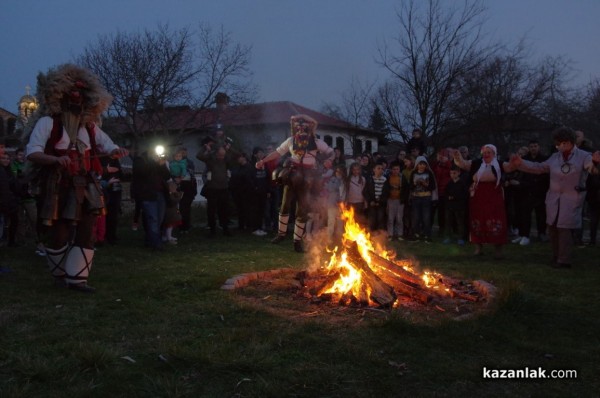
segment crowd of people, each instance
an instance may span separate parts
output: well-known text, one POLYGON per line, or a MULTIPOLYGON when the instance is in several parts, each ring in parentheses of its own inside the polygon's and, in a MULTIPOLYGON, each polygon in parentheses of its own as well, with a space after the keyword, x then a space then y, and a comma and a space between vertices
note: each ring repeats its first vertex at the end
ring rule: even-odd
MULTIPOLYGON (((290 136, 277 146, 254 147, 250 156, 236 149, 221 127, 203 140, 196 158, 204 164, 202 190, 198 192, 195 165, 182 146, 169 155, 150 147, 132 153, 131 199, 135 204, 132 229, 137 229, 141 219, 146 246, 162 252, 165 245, 177 245, 177 236, 192 229, 192 203, 199 192, 206 200, 207 236, 215 239, 219 230, 226 237, 234 236, 235 230, 262 236, 274 234, 271 242, 278 245, 291 232, 294 251, 305 252, 305 243, 317 238, 321 243, 339 240, 343 232, 340 210, 351 209, 357 221, 374 235, 390 240, 432 242, 435 228, 441 243, 463 246, 470 241, 476 256, 484 255, 484 245, 493 245, 495 258, 503 258, 503 246, 509 242, 525 246, 531 244, 534 213, 538 241, 551 243, 553 267, 571 267, 573 247, 583 245, 583 215, 586 208, 589 219, 589 245, 595 245, 600 214, 600 151, 594 152, 582 133, 563 127, 553 131, 554 150, 546 154, 534 139, 502 162, 494 144, 482 145, 479 157, 471 157, 467 146, 437 149, 430 154, 421 130, 415 128, 411 138, 392 160, 377 153, 363 153, 353 158, 345 156, 342 148, 331 148, 317 136, 317 120, 302 114, 290 117, 290 136)), ((87 284, 95 248, 105 243, 116 244, 123 194, 121 158, 130 152, 115 145, 101 129, 99 116, 111 100, 94 75, 74 65, 64 65, 48 72, 45 82, 55 83, 37 88, 47 95, 26 147, 17 149, 12 160, 0 142, 0 200, 3 238, 8 246, 19 245, 18 233, 28 229, 33 236, 37 254, 45 257, 57 285, 85 292, 95 290, 87 284), (38 169, 37 173, 25 173, 25 157, 38 169)))
MULTIPOLYGON (((217 136, 207 138, 197 156, 205 165, 203 194, 207 200, 208 237, 216 237, 217 221, 224 236, 233 236, 232 228, 259 236, 275 233, 272 243, 280 243, 291 232, 294 250, 304 252, 304 243, 318 237, 320 241, 337 239, 341 236, 340 205, 353 209, 356 219, 374 234, 394 240, 433 242, 435 226, 438 238, 443 244, 474 245, 474 256, 483 255, 484 244, 493 245, 495 258, 503 258, 503 247, 509 240, 524 247, 532 242, 532 219, 535 219, 535 238, 541 242, 550 242, 556 248, 554 264, 569 266, 572 257, 557 250, 566 241, 557 237, 570 232, 573 246, 582 246, 582 216, 585 202, 590 221, 588 245, 596 245, 600 188, 597 164, 600 154, 583 150, 575 132, 568 129, 558 129, 554 136, 556 151, 552 154, 544 154, 538 141, 532 140, 526 147, 514 149, 517 155, 501 163, 495 145, 483 145, 479 158, 471 159, 467 147, 440 149, 428 157, 418 129, 414 131, 412 140, 392 160, 376 154, 363 153, 355 158, 344 157, 341 148, 331 149, 315 135, 317 121, 305 115, 292 116, 290 137, 274 150, 255 147, 250 157, 233 149, 231 142, 217 136), (570 156, 557 176, 550 165, 566 152, 570 156), (554 195, 558 189, 562 198, 555 203, 554 195), (232 213, 236 213, 237 225, 229 219, 232 213)), ((162 176, 162 191, 166 192, 167 180, 175 181, 180 169, 190 173, 189 166, 177 164, 182 157, 177 153, 172 161, 156 158, 157 166, 163 164, 163 172, 151 171, 145 175, 162 176)), ((163 231, 161 240, 156 232, 156 245, 177 240, 163 231)), ((134 187, 136 169, 134 161, 134 187)))
MULTIPOLYGON (((538 141, 532 140, 527 146, 515 149, 515 156, 500 163, 496 147, 490 144, 481 148, 480 157, 472 159, 466 146, 458 148, 441 148, 428 157, 419 129, 415 129, 412 140, 390 160, 378 154, 363 153, 354 158, 345 157, 341 148, 332 149, 316 137, 316 121, 305 115, 292 116, 290 138, 273 150, 272 146, 254 148, 250 156, 233 148, 231 139, 225 137, 221 129, 205 139, 196 158, 204 163, 202 194, 206 199, 207 236, 214 239, 219 231, 228 238, 235 233, 247 231, 257 236, 274 234, 273 243, 280 243, 291 232, 294 250, 303 253, 305 243, 314 239, 333 241, 341 237, 343 227, 340 216, 341 205, 353 210, 357 221, 374 234, 391 240, 432 242, 437 226, 437 239, 443 243, 462 246, 469 242, 474 245, 474 256, 483 255, 485 243, 494 246, 494 258, 503 258, 503 247, 508 241, 525 247, 533 241, 550 242, 553 248, 553 263, 561 267, 570 266, 572 247, 583 245, 582 216, 585 208, 590 221, 588 245, 595 246, 600 212, 600 178, 597 165, 599 155, 590 153, 590 144, 570 129, 558 129, 554 135, 556 150, 555 154, 544 154, 538 141), (572 190, 564 188, 566 183, 574 186, 572 190), (536 236, 531 234, 534 219, 536 236)), ((134 227, 141 213, 146 246, 162 251, 165 245, 177 245, 177 234, 186 233, 192 226, 192 203, 197 193, 195 163, 187 158, 187 150, 181 146, 170 156, 157 154, 152 147, 134 156, 131 195, 136 205, 134 227)), ((20 211, 4 210, 5 237, 8 246, 17 245, 16 234, 19 215, 24 216, 38 246, 35 251, 42 256, 48 253, 40 241, 34 196, 17 183, 23 170, 24 151, 19 149, 11 161, 6 153, 0 154, 0 162, 14 194, 10 207, 20 211)), ((122 171, 118 158, 102 158, 102 171, 97 178, 103 190, 106 211, 97 216, 93 233, 96 248, 105 243, 116 244, 122 197, 122 171)))

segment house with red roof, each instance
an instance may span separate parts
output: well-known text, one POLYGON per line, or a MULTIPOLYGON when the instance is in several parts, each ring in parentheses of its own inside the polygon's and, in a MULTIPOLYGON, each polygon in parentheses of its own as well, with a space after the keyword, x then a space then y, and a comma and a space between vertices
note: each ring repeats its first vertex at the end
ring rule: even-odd
POLYGON ((118 119, 110 119, 105 121, 103 128, 123 145, 133 145, 136 140, 160 143, 170 149, 171 154, 177 147, 186 146, 190 158, 194 158, 201 146, 200 142, 208 135, 212 135, 217 128, 221 128, 228 137, 232 138, 237 149, 249 153, 256 147, 277 146, 290 135, 289 117, 296 114, 306 114, 318 121, 317 133, 329 146, 342 148, 345 155, 378 151, 378 141, 383 138, 384 133, 356 126, 289 101, 282 101, 243 105, 233 105, 221 104, 216 107, 197 111, 189 107, 178 107, 168 108, 158 113, 154 112, 150 117, 136 119, 135 127, 137 134, 132 133, 133 121, 128 124, 118 119))

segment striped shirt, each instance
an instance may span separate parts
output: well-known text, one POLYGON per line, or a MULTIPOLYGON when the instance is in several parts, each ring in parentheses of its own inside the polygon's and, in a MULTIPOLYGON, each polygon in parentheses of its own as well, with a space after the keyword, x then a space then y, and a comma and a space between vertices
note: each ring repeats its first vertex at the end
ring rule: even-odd
POLYGON ((374 191, 376 200, 379 200, 383 191, 383 187, 385 182, 386 182, 386 178, 384 176, 378 177, 373 176, 374 187, 374 191))

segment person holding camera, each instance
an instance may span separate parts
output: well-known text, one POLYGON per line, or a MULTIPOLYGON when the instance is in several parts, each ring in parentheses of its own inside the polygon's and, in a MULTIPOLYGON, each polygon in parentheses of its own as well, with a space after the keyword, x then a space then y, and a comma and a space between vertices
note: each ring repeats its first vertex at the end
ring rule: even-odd
POLYGON ((155 149, 149 149, 134 158, 132 170, 132 183, 135 187, 134 193, 135 195, 134 200, 141 204, 145 237, 145 245, 155 250, 159 251, 163 250, 162 234, 161 229, 165 214, 166 208, 166 199, 168 195, 167 181, 171 178, 166 158, 162 152, 155 149))
POLYGON ((205 177, 206 181, 201 193, 207 200, 207 218, 210 231, 209 238, 216 237, 216 224, 217 218, 225 236, 229 237, 232 236, 229 226, 229 202, 230 198, 229 187, 229 180, 231 176, 229 165, 234 158, 235 160, 235 154, 231 147, 233 141, 228 137, 224 137, 222 146, 219 144, 220 140, 213 138, 208 138, 203 140, 203 146, 196 156, 200 160, 206 164, 205 177))

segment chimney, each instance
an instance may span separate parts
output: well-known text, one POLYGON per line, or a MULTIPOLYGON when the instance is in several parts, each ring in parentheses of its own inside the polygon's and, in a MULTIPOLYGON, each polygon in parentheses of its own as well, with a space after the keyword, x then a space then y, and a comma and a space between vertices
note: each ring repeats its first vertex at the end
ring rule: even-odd
POLYGON ((224 111, 227 107, 229 103, 229 98, 226 94, 222 92, 218 92, 215 97, 216 107, 219 112, 224 111))

